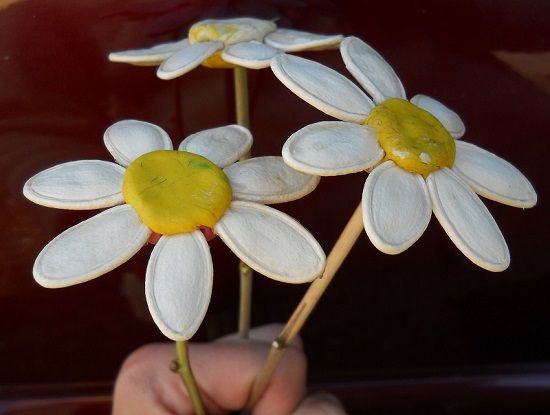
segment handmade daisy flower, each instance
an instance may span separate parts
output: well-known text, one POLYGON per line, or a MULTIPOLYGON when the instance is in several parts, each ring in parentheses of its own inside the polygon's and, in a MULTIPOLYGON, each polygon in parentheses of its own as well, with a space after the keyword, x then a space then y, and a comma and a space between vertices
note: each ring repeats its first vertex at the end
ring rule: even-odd
POLYGON ((535 205, 537 197, 533 187, 520 171, 503 159, 470 143, 458 140, 465 132, 464 124, 457 114, 434 99, 424 95, 417 95, 407 102, 404 89, 396 73, 378 53, 360 39, 348 36, 341 44, 341 53, 347 68, 373 98, 374 102, 353 83, 337 72, 318 63, 285 54, 278 55, 272 62, 273 72, 290 90, 320 110, 342 121, 330 121, 311 124, 293 134, 283 146, 283 157, 286 163, 299 171, 323 176, 340 175, 366 170, 371 171, 365 183, 362 198, 363 222, 368 237, 380 251, 390 254, 397 254, 407 249, 423 234, 430 220, 432 211, 455 245, 475 264, 490 271, 501 271, 509 267, 510 257, 506 242, 491 214, 476 194, 512 206, 526 208, 535 205))
POLYGON ((247 17, 239 18, 201 21, 191 26, 188 33, 188 37, 180 41, 161 44, 145 49, 129 50, 110 53, 108 58, 112 61, 141 65, 159 66, 157 72, 158 77, 162 79, 173 79, 190 71, 201 64, 213 68, 229 68, 240 66, 251 69, 259 69, 269 67, 271 59, 282 51, 289 52, 326 49, 336 47, 343 39, 342 35, 323 35, 287 29, 278 29, 273 21, 247 17))
POLYGON ((307 230, 289 216, 264 204, 294 200, 312 191, 319 181, 318 177, 297 172, 287 166, 280 157, 262 157, 236 162, 251 147, 252 137, 247 129, 234 125, 207 130, 188 136, 175 151, 167 133, 156 125, 134 120, 125 120, 112 125, 105 132, 104 143, 118 164, 99 160, 84 160, 64 163, 45 170, 30 178, 24 186, 24 195, 33 202, 50 207, 68 209, 108 209, 65 231, 51 241, 39 254, 34 265, 33 274, 38 283, 49 288, 64 287, 87 281, 106 273, 127 261, 147 242, 153 233, 162 235, 154 247, 147 267, 145 286, 147 303, 153 319, 164 334, 174 340, 186 340, 195 333, 203 319, 211 296, 213 272, 212 260, 205 235, 217 234, 240 259, 258 272, 278 281, 293 283, 310 282, 324 270, 325 256, 320 246, 307 230))

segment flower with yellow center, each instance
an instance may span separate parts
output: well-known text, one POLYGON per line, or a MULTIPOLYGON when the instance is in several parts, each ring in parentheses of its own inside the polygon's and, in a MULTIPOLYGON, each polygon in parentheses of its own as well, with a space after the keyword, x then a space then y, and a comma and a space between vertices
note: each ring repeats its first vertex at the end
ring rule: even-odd
POLYGON ((416 95, 408 102, 400 80, 389 64, 373 49, 357 37, 348 37, 341 42, 340 50, 347 68, 372 97, 374 102, 357 86, 339 73, 318 63, 283 53, 274 59, 271 66, 274 73, 290 90, 315 107, 342 121, 327 121, 308 125, 292 135, 283 146, 283 158, 288 165, 302 172, 324 176, 349 174, 365 170, 371 171, 365 183, 362 199, 363 220, 367 236, 379 250, 389 254, 397 254, 409 248, 424 232, 430 220, 432 211, 455 245, 475 264, 491 271, 501 271, 509 267, 510 257, 505 240, 492 216, 476 194, 512 206, 526 208, 536 204, 537 196, 531 184, 520 171, 503 159, 470 143, 458 140, 465 132, 464 124, 458 115, 434 99, 424 95, 416 95))
POLYGON ((64 287, 87 281, 111 271, 135 255, 154 233, 162 235, 153 250, 147 267, 145 284, 148 307, 154 320, 165 335, 174 340, 186 340, 196 332, 208 308, 212 289, 213 267, 207 240, 202 230, 209 229, 219 236, 236 255, 253 269, 275 280, 291 283, 309 282, 321 274, 324 268, 325 256, 320 246, 307 230, 286 214, 265 205, 297 199, 312 191, 320 181, 318 177, 297 172, 286 165, 280 157, 260 157, 237 162, 251 147, 252 137, 247 129, 233 125, 206 130, 189 136, 173 151, 170 137, 159 127, 142 121, 126 120, 111 125, 105 132, 104 141, 117 163, 95 160, 84 160, 64 163, 40 172, 25 183, 23 193, 31 201, 46 206, 65 209, 108 209, 58 235, 38 254, 32 273, 39 284, 51 288, 64 287))
POLYGON ((323 35, 287 29, 278 29, 273 21, 247 17, 228 19, 209 19, 193 24, 189 30, 188 37, 180 41, 161 44, 148 48, 113 52, 109 54, 110 61, 141 65, 159 66, 157 74, 160 79, 173 79, 186 73, 200 65, 215 68, 229 68, 240 66, 251 69, 260 69, 269 67, 271 59, 281 52, 292 52, 327 49, 336 47, 343 39, 342 35, 323 35))

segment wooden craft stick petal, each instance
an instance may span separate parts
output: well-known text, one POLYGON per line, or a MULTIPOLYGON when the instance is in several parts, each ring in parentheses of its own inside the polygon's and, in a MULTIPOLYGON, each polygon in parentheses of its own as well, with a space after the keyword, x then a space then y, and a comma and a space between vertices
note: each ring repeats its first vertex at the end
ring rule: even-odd
POLYGON ((362 197, 363 219, 366 232, 372 243, 381 251, 388 254, 397 254, 403 252, 419 239, 427 227, 431 217, 431 201, 426 184, 422 176, 404 170, 397 166, 391 161, 386 161, 371 172, 368 177, 365 184, 362 197))
POLYGON ((518 169, 505 160, 486 150, 467 142, 456 141, 456 158, 452 169, 456 173, 471 186, 474 191, 480 195, 492 200, 515 207, 526 208, 534 206, 537 201, 537 195, 531 183, 518 169))
POLYGON ((307 50, 319 50, 337 47, 338 45, 343 39, 343 35, 324 35, 288 29, 277 29, 277 30, 267 35, 264 39, 265 43, 273 47, 286 52, 297 52, 307 50))
POLYGON ((222 59, 227 62, 250 69, 261 69, 269 67, 272 58, 278 54, 279 50, 258 41, 251 41, 247 42, 242 42, 227 46, 225 48, 222 53, 222 59))
POLYGON ((334 121, 324 121, 309 125, 295 132, 284 144, 282 154, 285 162, 295 169, 312 175, 327 176, 341 175, 358 172, 373 167, 382 159, 384 153, 372 131, 368 127, 354 123, 334 121))
POLYGON ((485 269, 496 272, 505 270, 510 262, 509 251, 503 236, 498 226, 486 207, 475 193, 470 190, 469 186, 447 167, 434 172, 428 176, 427 181, 428 187, 432 201, 434 214, 453 242, 472 262, 485 269))
POLYGON ((379 53, 360 39, 355 37, 346 37, 342 42, 340 46, 340 51, 346 67, 371 96, 376 103, 380 103, 388 98, 406 98, 405 90, 399 78, 393 69, 379 53))
POLYGON ((174 53, 160 65, 157 71, 157 76, 162 79, 167 80, 173 79, 182 75, 190 71, 198 66, 205 60, 212 55, 218 50, 223 48, 223 42, 217 41, 212 41, 210 42, 201 42, 187 45, 174 53))
POLYGON ((318 243, 306 229, 291 217, 275 209, 262 205, 250 202, 234 201, 219 222, 215 225, 214 230, 227 245, 241 260, 260 273, 275 280, 290 283, 302 283, 309 282, 321 275, 324 269, 326 260, 324 252, 318 243))
POLYGON ((134 160, 140 156, 146 153, 157 150, 171 150, 173 147, 169 136, 163 129, 156 125, 147 122, 135 120, 122 120, 108 127, 104 134, 104 142, 107 148, 117 162, 126 167, 134 160))
POLYGON ((208 245, 200 230, 192 233, 186 233, 162 237, 153 249, 147 268, 145 288, 148 307, 155 322, 164 335, 175 341, 183 341, 192 337, 199 327, 207 311, 211 295, 213 280, 213 265, 208 245))
POLYGON ((316 108, 340 120, 361 123, 365 120, 373 105, 372 101, 351 81, 337 72, 319 63, 299 57, 281 53, 272 60, 271 67, 275 75, 284 85, 301 98, 316 108))
POLYGON ((418 94, 411 98, 410 102, 427 111, 437 118, 454 138, 459 138, 463 136, 466 129, 465 125, 459 115, 435 99, 425 95, 418 94))
POLYGON ((23 187, 23 193, 29 200, 41 205, 55 208, 81 210, 86 209, 96 209, 110 207, 123 203, 122 190, 122 185, 124 173, 124 168, 114 163, 98 160, 80 160, 56 165, 41 172, 30 178, 23 187))
POLYGON ((286 202, 298 199, 308 194, 315 189, 320 180, 320 177, 299 172, 285 164, 282 157, 272 156, 266 156, 244 160, 228 166, 224 170, 230 181, 233 192, 233 198, 237 200, 243 200, 267 204, 286 202))
POLYGON ((232 164, 249 151, 252 145, 253 140, 250 131, 246 128, 239 125, 229 125, 200 131, 190 135, 183 140, 177 149, 193 153, 203 156, 222 168, 232 164))
POLYGON ((147 242, 151 232, 146 226, 142 224, 132 207, 127 204, 111 208, 65 231, 52 240, 39 254, 34 264, 33 273, 37 282, 43 286, 50 288, 65 287, 84 282, 104 274, 112 270, 128 260, 147 242))
POLYGON ((166 59, 175 52, 187 46, 189 43, 187 39, 182 39, 184 40, 159 44, 149 48, 128 50, 113 52, 109 54, 109 61, 116 62, 128 63, 138 65, 157 65, 166 59))

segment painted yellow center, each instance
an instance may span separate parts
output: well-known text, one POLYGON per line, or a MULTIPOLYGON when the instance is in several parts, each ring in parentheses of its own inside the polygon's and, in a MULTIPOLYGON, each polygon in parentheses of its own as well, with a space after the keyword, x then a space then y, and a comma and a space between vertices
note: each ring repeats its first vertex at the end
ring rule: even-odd
MULTIPOLYGON (((225 46, 241 42, 253 41, 253 40, 261 42, 266 34, 275 30, 276 26, 273 22, 259 19, 245 17, 241 18, 214 20, 210 19, 195 23, 189 30, 188 39, 191 44, 200 42, 217 41, 223 42, 225 46)), ((234 65, 224 61, 221 56, 221 52, 218 51, 201 63, 202 65, 213 68, 234 68, 234 65)))
POLYGON ((453 138, 439 120, 428 112, 403 99, 391 98, 384 101, 373 109, 364 123, 374 130, 381 146, 386 154, 385 158, 391 160, 404 169, 426 176, 436 170, 453 165, 455 157, 455 143, 453 138))
POLYGON ((142 155, 130 164, 126 170, 123 185, 124 200, 135 209, 143 223, 156 233, 169 235, 179 233, 192 232, 202 225, 212 228, 227 209, 232 199, 232 190, 227 177, 221 169, 204 157, 183 151, 160 150, 142 155))
MULTIPOLYGON (((238 31, 238 27, 233 24, 211 23, 203 23, 199 22, 191 27, 189 31, 188 38, 190 43, 194 43, 212 41, 221 41, 225 43, 227 41, 238 31)), ((221 51, 218 51, 201 63, 203 65, 210 68, 234 68, 234 65, 224 61, 221 56, 221 51)))

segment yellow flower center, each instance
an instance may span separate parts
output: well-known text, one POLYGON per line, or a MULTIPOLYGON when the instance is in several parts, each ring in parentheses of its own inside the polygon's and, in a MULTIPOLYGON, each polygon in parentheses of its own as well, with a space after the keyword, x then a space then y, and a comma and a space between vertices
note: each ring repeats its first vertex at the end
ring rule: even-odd
POLYGON ((364 124, 373 129, 377 136, 379 142, 386 154, 385 158, 391 160, 404 169, 426 176, 436 170, 453 165, 455 157, 455 143, 453 138, 439 120, 428 112, 403 99, 390 98, 378 105, 372 110, 364 124))
MULTIPOLYGON (((276 25, 270 21, 252 18, 235 18, 237 19, 206 20, 196 23, 189 28, 188 39, 191 44, 200 42, 217 41, 222 41, 226 46, 237 43, 255 40, 261 42, 266 35, 276 29, 276 25)), ((217 51, 210 57, 201 64, 211 68, 232 68, 236 66, 224 61, 221 56, 221 52, 217 51)))
POLYGON ((225 212, 232 199, 232 190, 227 177, 220 168, 204 157, 183 151, 160 150, 144 154, 131 163, 126 170, 123 185, 124 200, 135 209, 143 223, 153 231, 160 234, 171 234, 192 232, 202 225, 212 228, 225 212))

